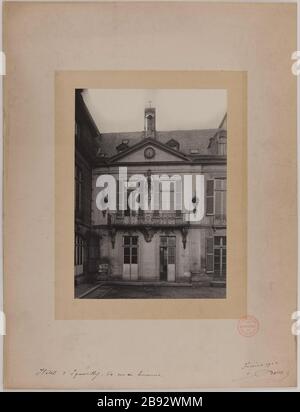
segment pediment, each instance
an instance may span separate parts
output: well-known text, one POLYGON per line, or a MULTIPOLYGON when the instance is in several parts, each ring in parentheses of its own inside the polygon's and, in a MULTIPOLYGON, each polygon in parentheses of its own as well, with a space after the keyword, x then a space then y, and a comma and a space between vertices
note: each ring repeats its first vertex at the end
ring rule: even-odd
POLYGON ((134 146, 111 158, 110 162, 118 163, 120 162, 124 163, 147 162, 163 162, 182 161, 184 162, 190 159, 183 153, 171 148, 166 145, 156 141, 153 139, 148 139, 143 142, 139 143, 134 146))

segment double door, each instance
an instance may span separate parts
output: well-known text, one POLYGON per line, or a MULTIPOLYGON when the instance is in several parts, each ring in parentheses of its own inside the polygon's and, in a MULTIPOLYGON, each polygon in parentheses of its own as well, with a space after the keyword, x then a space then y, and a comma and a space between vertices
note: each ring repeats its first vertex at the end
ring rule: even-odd
POLYGON ((138 236, 124 236, 123 239, 123 280, 138 280, 138 236))
POLYGON ((175 264, 176 242, 176 236, 160 236, 160 252, 159 256, 160 260, 160 281, 168 281, 170 282, 175 281, 175 264))

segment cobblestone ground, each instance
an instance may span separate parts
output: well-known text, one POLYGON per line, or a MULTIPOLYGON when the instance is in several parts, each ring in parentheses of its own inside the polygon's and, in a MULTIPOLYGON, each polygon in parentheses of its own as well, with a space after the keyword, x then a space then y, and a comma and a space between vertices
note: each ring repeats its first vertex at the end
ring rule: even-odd
POLYGON ((185 298, 187 299, 192 298, 216 298, 214 299, 226 298, 226 288, 216 287, 195 287, 173 286, 150 286, 134 285, 130 286, 120 285, 103 285, 83 298, 88 299, 127 299, 125 298, 134 299, 144 299, 148 298, 157 299, 170 298, 174 299, 185 298))

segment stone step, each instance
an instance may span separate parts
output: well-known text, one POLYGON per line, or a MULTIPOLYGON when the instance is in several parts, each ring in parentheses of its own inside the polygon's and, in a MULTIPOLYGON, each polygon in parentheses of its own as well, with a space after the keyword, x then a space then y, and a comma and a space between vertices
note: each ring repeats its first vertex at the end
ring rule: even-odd
POLYGON ((135 281, 125 280, 106 280, 108 281, 103 281, 102 284, 109 285, 130 286, 174 286, 178 287, 183 286, 187 287, 188 286, 192 286, 192 284, 191 283, 183 282, 178 282, 158 281, 151 281, 139 280, 135 281))

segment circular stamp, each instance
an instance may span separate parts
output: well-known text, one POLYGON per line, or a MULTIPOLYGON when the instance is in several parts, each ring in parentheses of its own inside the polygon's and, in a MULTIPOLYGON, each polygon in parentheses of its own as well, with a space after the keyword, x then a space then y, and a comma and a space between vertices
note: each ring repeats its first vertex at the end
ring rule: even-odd
POLYGON ((237 327, 238 331, 241 336, 248 337, 252 337, 256 335, 258 333, 259 329, 259 323, 258 319, 255 316, 249 315, 240 319, 239 319, 237 327))

